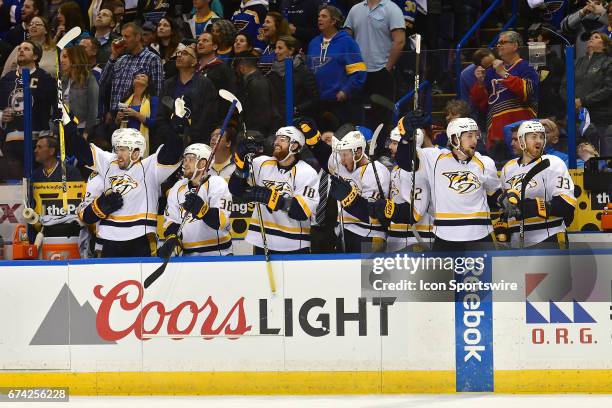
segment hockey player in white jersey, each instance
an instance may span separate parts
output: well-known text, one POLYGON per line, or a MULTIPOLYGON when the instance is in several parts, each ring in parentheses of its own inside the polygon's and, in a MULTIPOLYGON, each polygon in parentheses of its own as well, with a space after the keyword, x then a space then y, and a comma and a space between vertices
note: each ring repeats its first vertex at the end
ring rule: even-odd
MULTIPOLYGON (((104 181, 98 173, 92 172, 88 178, 87 182, 85 195, 82 201, 77 208, 77 215, 83 222, 90 225, 90 229, 93 233, 93 246, 90 250, 92 257, 100 257, 103 241, 97 237, 97 230, 99 221, 89 222, 84 218, 86 209, 98 198, 102 198, 102 201, 98 200, 97 206, 103 205, 101 206, 106 210, 106 214, 109 214, 121 208, 123 201, 121 195, 116 195, 110 200, 114 202, 114 207, 107 207, 105 201, 106 197, 103 196, 104 181)), ((94 219, 98 219, 90 208, 89 218, 93 213, 94 219)))
POLYGON ((387 197, 389 193, 390 175, 388 169, 378 161, 371 162, 366 153, 366 141, 363 135, 358 131, 352 131, 346 134, 336 145, 335 149, 336 153, 332 153, 332 147, 320 140, 320 133, 312 120, 301 120, 298 125, 307 138, 306 142, 321 167, 330 174, 331 183, 330 196, 339 202, 343 210, 338 213, 345 230, 340 234, 344 239, 344 244, 346 252, 362 252, 382 249, 386 235, 386 227, 381 224, 379 220, 372 217, 372 205, 378 198, 387 197))
MULTIPOLYGON (((501 193, 501 186, 493 160, 475 151, 480 134, 476 121, 469 118, 459 118, 451 121, 447 128, 451 152, 433 147, 421 149, 414 161, 418 171, 424 171, 429 185, 433 215, 434 250, 447 251, 473 249, 476 242, 490 242, 494 241, 492 224, 490 216, 492 208, 497 208, 497 200, 501 193)), ((411 123, 414 119, 411 114, 401 119, 398 125, 403 140, 399 145, 397 154, 399 167, 407 171, 412 171, 412 152, 409 146, 412 141, 414 127, 411 123)))
POLYGON ((522 123, 519 127, 517 135, 522 154, 519 158, 511 160, 503 167, 501 174, 502 184, 505 194, 504 205, 508 220, 508 225, 511 236, 511 243, 513 247, 519 247, 519 234, 521 219, 524 223, 524 247, 531 247, 536 245, 540 247, 547 246, 559 248, 567 248, 566 228, 573 220, 576 201, 574 194, 574 185, 564 161, 556 156, 543 154, 546 142, 546 134, 544 126, 539 121, 531 120, 522 123), (520 192, 522 185, 522 181, 527 172, 543 160, 549 160, 551 164, 527 182, 524 200, 520 203, 520 192))
POLYGON ((83 219, 90 224, 100 221, 97 236, 103 240, 102 257, 117 257, 150 256, 156 254, 157 244, 156 235, 158 199, 161 193, 161 183, 177 169, 180 163, 182 148, 182 141, 172 129, 164 129, 165 143, 153 154, 143 159, 146 143, 144 138, 138 130, 123 127, 113 133, 114 153, 104 151, 93 144, 89 144, 74 132, 70 132, 67 139, 77 158, 100 175, 103 180, 103 194, 93 201, 83 212, 83 219))
MULTIPOLYGON (((420 250, 429 249, 433 240, 432 225, 432 217, 429 211, 430 196, 429 187, 423 167, 416 172, 415 177, 416 187, 414 193, 416 205, 411 207, 412 181, 412 173, 404 170, 395 165, 391 172, 391 178, 389 198, 377 200, 374 207, 375 217, 388 225, 387 251, 420 250), (412 229, 416 228, 421 241, 419 242, 412 229), (411 224, 413 220, 417 220, 413 228, 411 224), (410 217, 411 210, 414 215, 410 217)), ((393 160, 397 160, 397 149, 401 139, 400 130, 396 127, 391 131, 389 149, 393 160)), ((417 129, 416 137, 417 155, 421 148, 424 138, 424 133, 423 129, 417 129)))
POLYGON ((200 185, 204 178, 203 170, 212 153, 212 149, 205 144, 197 143, 189 146, 185 149, 183 157, 183 170, 184 178, 178 181, 168 192, 164 226, 166 241, 158 250, 158 256, 165 258, 171 248, 182 248, 183 254, 188 256, 199 255, 232 255, 232 245, 229 224, 231 197, 227 184, 223 178, 213 174, 200 187, 196 195, 195 189, 200 185), (181 236, 177 236, 178 231, 184 217, 189 217, 181 232, 181 236))
MULTIPOLYGON (((276 133, 274 144, 273 156, 260 156, 253 159, 251 168, 248 157, 257 151, 257 146, 246 139, 238 145, 234 158, 236 170, 230 179, 229 188, 236 201, 260 203, 269 253, 310 253, 310 231, 311 219, 319 201, 318 185, 319 181, 316 171, 298 156, 305 143, 304 136, 295 126, 281 127, 276 133), (255 186, 248 185, 250 171, 254 174, 255 186)), ((256 206, 245 240, 254 246, 254 253, 259 255, 264 253, 258 210, 256 206)))

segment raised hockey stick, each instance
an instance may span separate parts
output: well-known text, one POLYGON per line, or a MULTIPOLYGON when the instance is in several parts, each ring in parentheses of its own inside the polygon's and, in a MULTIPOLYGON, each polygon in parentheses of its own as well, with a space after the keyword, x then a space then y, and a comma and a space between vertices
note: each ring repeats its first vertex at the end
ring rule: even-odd
POLYGON ((520 199, 521 220, 519 232, 520 242, 520 248, 523 249, 524 247, 524 218, 522 215, 524 212, 524 201, 525 191, 527 186, 532 179, 538 174, 550 166, 550 159, 543 159, 537 164, 528 171, 521 180, 520 199))
POLYGON ((68 211, 67 190, 67 178, 65 146, 64 125, 64 114, 65 116, 61 76, 59 70, 61 53, 65 46, 77 38, 81 33, 81 29, 77 26, 68 31, 56 44, 56 67, 57 83, 58 117, 58 125, 60 144, 61 179, 62 187, 62 202, 63 208, 66 212, 68 211))
MULTIPOLYGON (((260 226, 260 231, 262 238, 262 243, 264 247, 264 253, 268 278, 270 288, 272 293, 276 294, 276 284, 270 259, 266 233, 261 210, 261 206, 259 202, 256 203, 258 215, 258 219, 260 226)), ((236 105, 239 115, 242 113, 242 105, 235 95, 225 89, 221 89, 219 92, 220 97, 229 102, 237 104, 236 105)), ((254 174, 251 170, 250 172, 251 185, 255 186, 255 181, 254 174)), ((247 137, 247 131, 245 122, 242 119, 243 131, 245 138, 247 137)), ((247 158, 251 169, 252 169, 252 155, 248 155, 247 158)))
MULTIPOLYGON (((343 253, 347 252, 346 251, 346 246, 344 230, 345 230, 344 219, 344 211, 342 206, 339 200, 337 203, 339 211, 340 219, 340 230, 341 248, 343 253)), ((332 147, 332 153, 334 156, 335 165, 336 169, 336 176, 339 176, 339 170, 338 155, 336 151, 332 147)))
MULTIPOLYGON (((144 285, 145 290, 153 283, 164 273, 175 247, 176 243, 171 247, 161 266, 160 266, 144 280, 144 285)), ((220 143, 217 143, 208 160, 202 172, 205 176, 201 183, 197 187, 195 193, 197 194, 200 188, 209 178, 208 171, 213 160, 217 149, 220 143)), ((226 128, 236 106, 236 103, 232 103, 227 113, 220 131, 220 139, 224 135, 226 128)), ((189 217, 189 213, 185 212, 181 223, 177 231, 176 236, 179 236, 189 217)))
MULTIPOLYGON (((420 58, 421 36, 420 34, 415 34, 410 37, 414 42, 416 57, 414 87, 414 98, 413 111, 417 111, 419 108, 419 97, 418 99, 420 83, 420 58)), ((415 199, 416 198, 415 191, 416 174, 417 136, 417 129, 414 129, 412 145, 413 158, 412 159, 412 170, 411 201, 411 209, 414 213, 414 207, 416 206, 415 199)), ((410 225, 414 235, 419 245, 423 248, 425 248, 425 244, 417 230, 416 222, 410 225)))

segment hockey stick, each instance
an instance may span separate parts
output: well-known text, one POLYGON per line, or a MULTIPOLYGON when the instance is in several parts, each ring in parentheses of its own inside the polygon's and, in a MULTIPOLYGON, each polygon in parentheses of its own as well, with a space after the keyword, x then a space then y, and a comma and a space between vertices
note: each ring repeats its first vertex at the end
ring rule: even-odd
MULTIPOLYGON (((225 89, 220 89, 219 92, 219 96, 223 99, 231 103, 235 101, 236 101, 236 108, 240 117, 241 113, 242 115, 243 108, 241 103, 234 94, 225 89)), ((242 120, 243 133, 245 138, 247 137, 246 133, 247 131, 246 127, 246 123, 242 120)))
MULTIPOLYGON (((373 157, 379 135, 384 125, 385 124, 381 123, 377 127, 374 132, 372 139, 370 140, 370 144, 368 154, 373 157)), ((385 197, 376 167, 373 159, 372 161, 373 169, 375 177, 381 198, 385 197)))
POLYGON ((59 70, 61 54, 66 45, 76 39, 81 33, 81 29, 77 26, 68 31, 56 44, 56 63, 57 85, 58 115, 59 113, 58 125, 60 144, 61 177, 62 189, 62 201, 63 209, 68 213, 67 188, 67 178, 65 146, 64 125, 64 106, 62 84, 59 70))
MULTIPOLYGON (((276 284, 269 255, 269 251, 267 243, 267 238, 261 210, 261 206, 258 201, 256 204, 258 214, 258 218, 260 226, 260 231, 262 238, 262 243, 264 247, 264 253, 268 278, 270 288, 272 293, 276 294, 276 284)), ((225 89, 221 89, 219 92, 220 97, 229 102, 236 104, 239 115, 242 113, 242 105, 235 95, 225 89)), ((255 180, 253 171, 250 171, 251 184, 255 187, 255 180)), ((245 122, 242 119, 243 130, 245 138, 247 137, 247 131, 245 122)), ((252 170, 252 155, 248 155, 247 158, 249 166, 252 170)))
MULTIPOLYGON (((150 275, 144 280, 144 288, 146 289, 152 284, 164 273, 176 245, 176 242, 170 249, 161 266, 160 266, 150 275)), ((197 194, 200 188, 210 176, 207 174, 217 149, 220 143, 217 143, 202 172, 202 173, 206 175, 200 184, 196 187, 195 193, 197 194)), ((224 120, 220 133, 220 139, 224 135, 226 128, 236 106, 236 103, 232 103, 224 120)), ((189 217, 189 213, 186 212, 176 233, 176 236, 179 236, 189 217)))
POLYGON ((521 220, 519 233, 520 241, 520 248, 523 249, 524 247, 524 217, 521 215, 524 214, 524 197, 526 188, 529 183, 536 175, 550 166, 550 159, 543 159, 526 173, 521 180, 520 199, 521 220))
MULTIPOLYGON (((415 34, 410 38, 414 41, 416 56, 414 88, 414 98, 413 111, 417 111, 419 107, 418 97, 420 84, 420 58, 421 36, 420 34, 415 34)), ((416 188, 415 184, 416 182, 416 163, 417 147, 416 143, 417 139, 417 129, 414 129, 412 145, 412 150, 413 154, 412 161, 412 168, 411 203, 411 209, 414 214, 414 209, 416 205, 415 200, 416 196, 415 192, 416 188)), ((425 244, 417 230, 416 225, 416 221, 410 226, 419 245, 423 248, 425 248, 425 244)))
MULTIPOLYGON (((337 202, 340 218, 340 232, 341 244, 342 252, 345 253, 346 251, 346 247, 344 229, 345 229, 344 220, 344 211, 342 206, 340 202, 337 202)), ((340 177, 339 176, 339 172, 338 155, 336 151, 332 147, 332 153, 334 156, 335 165, 336 169, 336 176, 340 177)))
POLYGON ((394 102, 393 102, 389 99, 379 94, 373 94, 370 96, 370 100, 374 103, 380 106, 385 108, 390 111, 394 113, 396 112, 396 107, 394 102))

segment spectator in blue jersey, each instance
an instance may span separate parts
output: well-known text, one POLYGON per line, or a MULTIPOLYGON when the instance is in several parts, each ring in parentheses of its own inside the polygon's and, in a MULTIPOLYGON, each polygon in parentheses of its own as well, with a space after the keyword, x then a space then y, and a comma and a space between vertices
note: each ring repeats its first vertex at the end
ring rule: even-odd
POLYGON ((262 26, 263 37, 267 45, 262 51, 259 61, 258 66, 265 76, 270 71, 272 64, 276 61, 275 51, 276 43, 279 37, 290 35, 288 22, 279 12, 268 12, 262 26))
POLYGON ((33 17, 38 16, 43 14, 43 6, 42 0, 24 0, 21 9, 21 22, 10 29, 7 35, 6 40, 14 47, 18 46, 22 42, 28 38, 27 31, 28 26, 33 17))
POLYGON ((234 14, 231 19, 236 28, 239 33, 243 33, 250 37, 255 47, 263 50, 267 46, 260 30, 268 11, 268 0, 243 0, 240 4, 239 8, 234 14))
POLYGON ((193 0, 193 5, 195 12, 189 19, 185 19, 184 29, 185 35, 191 38, 196 39, 203 33, 208 31, 208 27, 217 19, 222 18, 211 9, 211 0, 193 0))
POLYGON ((299 55, 300 45, 299 41, 293 36, 280 36, 276 43, 275 53, 276 59, 272 66, 268 76, 275 94, 274 102, 281 117, 281 124, 286 124, 285 73, 285 59, 289 58, 293 60, 293 90, 294 94, 293 101, 294 106, 293 108, 295 117, 316 117, 318 109, 319 95, 314 75, 306 66, 299 55))
POLYGON ((328 124, 322 128, 335 131, 338 126, 345 123, 361 123, 361 111, 357 96, 363 88, 366 81, 366 68, 358 44, 346 31, 342 31, 343 15, 338 8, 328 5, 323 5, 319 11, 318 22, 318 28, 321 33, 310 42, 307 53, 307 63, 310 69, 314 72, 320 96, 320 114, 331 115, 337 119, 332 121, 326 120, 319 122, 328 124))
POLYGON ((233 46, 236 37, 237 31, 231 21, 222 19, 215 21, 212 25, 211 32, 214 38, 214 41, 218 46, 216 53, 219 58, 225 62, 230 62, 233 56, 232 54, 233 46))
POLYGON ((141 72, 146 73, 151 83, 152 95, 160 95, 163 78, 163 72, 159 56, 152 51, 143 47, 142 42, 142 28, 134 23, 126 23, 122 29, 122 38, 120 42, 116 41, 112 43, 111 56, 102 73, 100 81, 100 89, 103 94, 109 95, 110 103, 106 118, 107 123, 112 122, 112 117, 109 113, 117 112, 119 103, 129 92, 135 74, 141 72))
POLYGON ((116 20, 110 9, 106 7, 99 10, 94 21, 94 29, 95 27, 94 35, 100 46, 97 55, 97 64, 104 65, 108 60, 111 53, 111 47, 112 41, 116 40, 119 36, 118 34, 113 31, 116 24, 116 20))
MULTIPOLYGON (((401 9, 390 0, 363 0, 352 7, 344 24, 345 29, 354 37, 360 48, 368 73, 364 89, 365 96, 369 99, 372 94, 379 94, 393 101, 396 99, 395 80, 393 73, 396 64, 406 43, 405 32, 405 20, 401 9)), ((392 114, 385 108, 374 104, 365 116, 365 126, 373 130, 381 123, 385 124, 381 134, 390 135, 392 114)), ((385 151, 386 138, 380 136, 377 141, 376 153, 380 155, 385 151)))
POLYGON ((144 152, 145 157, 149 155, 148 150, 150 146, 150 131, 155 122, 158 108, 158 97, 151 95, 151 87, 150 80, 147 74, 143 72, 140 72, 135 74, 131 91, 122 102, 116 116, 117 125, 139 130, 144 137, 147 143, 146 147, 147 151, 144 152))
POLYGON ((603 30, 608 24, 608 17, 602 0, 587 0, 586 5, 579 10, 569 15, 562 20, 561 25, 562 34, 571 35, 575 37, 576 59, 585 55, 587 51, 587 42, 589 39, 589 34, 594 31, 603 30))
MULTIPOLYGON (((34 159, 40 166, 35 169, 32 175, 32 182, 60 182, 62 173, 58 158, 59 148, 59 144, 57 138, 50 136, 43 136, 38 139, 34 148, 34 159)), ((66 173, 67 181, 82 181, 83 178, 80 172, 74 167, 70 165, 66 165, 66 173)))
POLYGON ((310 42, 319 32, 317 29, 317 23, 319 8, 321 5, 328 2, 321 0, 282 0, 281 5, 281 13, 286 16, 289 23, 289 30, 292 35, 299 40, 305 48, 310 42))

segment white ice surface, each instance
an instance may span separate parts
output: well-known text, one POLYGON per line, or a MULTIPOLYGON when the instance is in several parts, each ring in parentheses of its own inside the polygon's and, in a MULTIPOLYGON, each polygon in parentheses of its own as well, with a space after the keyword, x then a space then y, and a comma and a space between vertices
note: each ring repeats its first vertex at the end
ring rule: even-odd
POLYGON ((550 395, 449 394, 441 395, 428 395, 389 395, 335 396, 232 396, 180 397, 72 397, 69 403, 34 403, 18 404, 0 403, 1 406, 13 406, 55 408, 64 407, 75 408, 79 407, 148 408, 190 408, 194 407, 247 408, 369 408, 450 408, 488 406, 495 408, 541 408, 545 407, 564 408, 612 408, 612 395, 584 394, 550 395))

